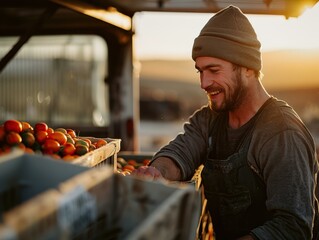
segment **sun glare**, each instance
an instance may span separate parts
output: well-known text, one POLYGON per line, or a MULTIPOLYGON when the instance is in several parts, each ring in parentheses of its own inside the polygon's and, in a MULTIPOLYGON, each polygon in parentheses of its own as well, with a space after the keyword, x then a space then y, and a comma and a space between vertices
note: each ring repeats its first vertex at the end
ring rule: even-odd
POLYGON ((254 26, 258 36, 262 43, 262 48, 264 51, 268 51, 290 49, 302 50, 305 49, 315 49, 319 50, 319 32, 315 30, 316 26, 319 21, 319 2, 312 8, 308 8, 304 10, 303 14, 298 17, 292 17, 287 19, 282 16, 268 16, 254 15, 250 16, 251 21, 254 26))
POLYGON ((315 4, 313 7, 307 6, 305 6, 300 17, 301 18, 315 18, 319 19, 318 17, 319 11, 319 3, 315 4))

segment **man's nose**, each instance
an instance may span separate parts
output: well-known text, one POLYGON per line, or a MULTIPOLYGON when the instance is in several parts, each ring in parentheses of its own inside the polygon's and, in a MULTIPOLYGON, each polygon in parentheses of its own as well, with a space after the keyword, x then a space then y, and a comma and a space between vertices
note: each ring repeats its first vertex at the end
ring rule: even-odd
POLYGON ((204 90, 206 90, 208 87, 212 85, 213 81, 212 79, 204 75, 201 77, 200 85, 201 83, 201 88, 204 90))

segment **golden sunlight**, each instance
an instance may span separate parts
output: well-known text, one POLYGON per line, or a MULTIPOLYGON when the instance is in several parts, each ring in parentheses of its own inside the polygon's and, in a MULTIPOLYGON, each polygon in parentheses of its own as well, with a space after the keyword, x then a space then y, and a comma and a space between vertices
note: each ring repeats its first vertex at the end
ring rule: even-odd
POLYGON ((301 12, 303 12, 300 17, 301 18, 306 18, 310 19, 311 18, 315 19, 319 19, 319 15, 318 17, 319 11, 319 3, 318 3, 313 6, 314 7, 305 6, 304 10, 301 12))
POLYGON ((296 41, 304 42, 305 43, 303 47, 307 49, 317 48, 315 47, 318 46, 318 42, 317 44, 319 34, 315 26, 318 24, 319 20, 319 3, 318 3, 312 8, 307 8, 299 18, 293 19, 292 23, 296 29, 294 30, 296 31, 295 40, 296 41))

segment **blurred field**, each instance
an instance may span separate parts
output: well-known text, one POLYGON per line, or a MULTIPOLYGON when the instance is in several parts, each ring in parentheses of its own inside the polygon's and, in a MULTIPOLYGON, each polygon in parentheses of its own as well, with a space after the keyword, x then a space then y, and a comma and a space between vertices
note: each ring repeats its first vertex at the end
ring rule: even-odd
MULTIPOLYGON (((194 67, 194 62, 190 59, 188 60, 147 60, 141 61, 141 80, 140 84, 141 104, 141 110, 140 141, 141 150, 150 151, 155 151, 174 137, 182 130, 182 124, 194 110, 206 103, 206 96, 200 88, 198 76, 194 67), (170 107, 169 102, 174 103, 175 108, 170 107), (172 111, 179 112, 172 115, 172 111)), ((262 71, 264 75, 262 82, 269 93, 288 102, 294 108, 309 127, 319 146, 319 51, 310 50, 302 51, 294 50, 292 51, 280 51, 263 53, 263 67, 262 71)))

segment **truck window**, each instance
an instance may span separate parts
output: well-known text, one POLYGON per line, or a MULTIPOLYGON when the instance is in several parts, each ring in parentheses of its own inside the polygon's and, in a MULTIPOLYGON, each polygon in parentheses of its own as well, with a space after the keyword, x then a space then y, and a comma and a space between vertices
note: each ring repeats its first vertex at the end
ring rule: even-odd
MULTIPOLYGON (((14 58, 8 64, 0 75, 0 122, 9 119, 17 119, 34 123, 40 121, 44 121, 53 126, 96 126, 100 127, 108 126, 110 119, 109 113, 108 94, 109 90, 104 81, 108 74, 107 63, 107 46, 105 40, 98 36, 90 35, 59 35, 57 36, 33 36, 20 50, 14 58)), ((0 55, 3 57, 11 48, 17 40, 17 38, 12 37, 0 38, 0 55)))

